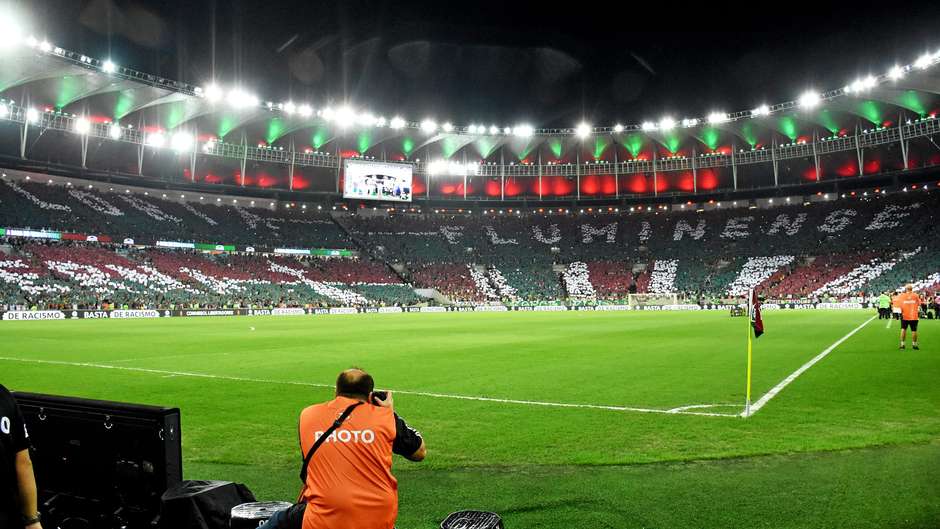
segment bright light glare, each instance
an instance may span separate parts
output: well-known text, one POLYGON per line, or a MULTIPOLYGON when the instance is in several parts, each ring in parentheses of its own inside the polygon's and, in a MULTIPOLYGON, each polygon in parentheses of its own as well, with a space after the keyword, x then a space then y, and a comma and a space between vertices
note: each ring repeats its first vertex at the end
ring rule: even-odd
POLYGON ((711 124, 718 124, 722 123, 727 122, 729 118, 726 113, 722 112, 714 112, 708 115, 708 122, 711 124))
POLYGON ((513 134, 518 137, 524 138, 531 137, 534 133, 534 129, 531 125, 525 124, 516 126, 513 130, 513 134))
POLYGON ((90 122, 85 118, 78 118, 74 124, 75 131, 80 134, 87 134, 90 129, 90 122))
POLYGON ((36 123, 40 120, 40 115, 38 110, 34 108, 29 108, 26 112, 26 118, 29 123, 36 123))
POLYGON ((184 132, 176 132, 171 139, 171 147, 177 151, 185 151, 191 148, 194 140, 191 134, 184 132))
POLYGON ((259 102, 257 97, 240 89, 234 89, 229 92, 227 102, 233 107, 237 109, 243 109, 257 106, 259 102))
POLYGON ((159 148, 164 146, 165 142, 165 136, 159 132, 149 134, 146 138, 145 143, 150 146, 159 148))
POLYGON ((5 11, 0 13, 0 49, 8 49, 18 45, 22 42, 22 33, 21 24, 12 13, 5 11))
POLYGON ((821 98, 820 94, 814 91, 807 91, 800 96, 798 102, 799 106, 803 108, 812 108, 816 106, 821 102, 821 98))
POLYGON ((575 132, 578 137, 583 139, 588 137, 591 133, 592 129, 591 125, 583 122, 576 127, 575 132))
POLYGON ((614 131, 617 133, 619 133, 623 132, 624 128, 624 126, 620 124, 616 124, 614 127, 614 131))
POLYGON ((757 116, 768 116, 770 113, 770 107, 765 104, 759 106, 751 111, 752 115, 757 116))
POLYGON ((220 101, 223 96, 223 92, 221 88, 216 84, 212 83, 205 87, 204 92, 205 97, 210 103, 214 103, 220 101))
POLYGON ((674 128, 676 124, 675 120, 668 116, 661 119, 659 123, 659 129, 666 131, 670 130, 674 128))
POLYGON ((925 69, 931 66, 933 62, 933 57, 930 53, 926 53, 918 58, 914 64, 914 66, 920 69, 925 69))
POLYGON ((393 129, 401 129, 405 127, 406 123, 403 118, 399 116, 394 116, 390 121, 390 127, 393 129))
POLYGON ((437 125, 436 122, 430 119, 426 119, 421 122, 420 126, 421 130, 428 134, 434 133, 437 129, 437 125))
POLYGON ((102 65, 102 71, 106 73, 112 73, 116 72, 117 68, 116 64, 110 60, 105 60, 102 65))
POLYGON ((108 133, 110 138, 116 140, 120 139, 121 135, 122 135, 122 131, 120 126, 116 124, 110 125, 108 133))

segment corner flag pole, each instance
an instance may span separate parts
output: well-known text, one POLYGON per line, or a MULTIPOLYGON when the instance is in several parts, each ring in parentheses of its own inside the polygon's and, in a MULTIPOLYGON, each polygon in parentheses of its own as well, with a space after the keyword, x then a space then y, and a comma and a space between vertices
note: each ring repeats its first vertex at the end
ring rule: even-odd
POLYGON ((752 288, 748 294, 746 325, 747 337, 747 358, 746 381, 746 400, 744 413, 744 417, 750 416, 751 394, 752 366, 752 336, 751 329, 753 314, 753 299, 754 293, 752 288))

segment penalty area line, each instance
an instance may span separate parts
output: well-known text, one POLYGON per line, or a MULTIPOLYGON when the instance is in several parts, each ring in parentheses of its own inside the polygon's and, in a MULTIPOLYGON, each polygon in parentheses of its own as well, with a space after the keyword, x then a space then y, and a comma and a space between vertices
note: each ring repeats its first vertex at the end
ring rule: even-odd
MULTIPOLYGON (((410 395, 434 398, 548 407, 584 409, 676 415, 688 415, 712 417, 740 417, 739 413, 727 413, 696 411, 691 410, 726 405, 691 405, 668 409, 647 408, 624 406, 553 402, 513 399, 405 390, 388 389, 394 394, 410 395)), ((188 377, 251 383, 274 384, 333 389, 333 384, 265 379, 203 373, 165 370, 148 368, 81 362, 21 358, 0 356, 0 361, 116 370, 160 375, 164 377, 188 377)))
POLYGON ((746 410, 738 415, 745 417, 753 416, 756 413, 787 386, 797 378, 827 356, 840 345, 874 320, 878 316, 873 316, 832 344, 816 356, 804 364, 772 388, 757 401, 751 404, 749 414, 746 410))

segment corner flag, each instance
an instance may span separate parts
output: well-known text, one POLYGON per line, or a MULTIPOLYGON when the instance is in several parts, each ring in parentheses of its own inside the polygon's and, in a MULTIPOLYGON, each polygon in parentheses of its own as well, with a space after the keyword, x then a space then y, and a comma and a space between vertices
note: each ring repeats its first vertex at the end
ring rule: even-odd
POLYGON ((746 396, 745 407, 742 417, 749 417, 751 413, 751 402, 752 358, 752 345, 751 328, 753 328, 754 338, 759 338, 764 332, 764 328, 761 316, 760 307, 760 301, 755 291, 751 289, 748 294, 748 306, 749 328, 747 330, 747 358, 746 381, 746 396))
POLYGON ((761 305, 759 298, 754 290, 750 290, 749 311, 750 320, 754 331, 754 337, 759 338, 764 332, 764 326, 762 320, 760 307, 761 305))

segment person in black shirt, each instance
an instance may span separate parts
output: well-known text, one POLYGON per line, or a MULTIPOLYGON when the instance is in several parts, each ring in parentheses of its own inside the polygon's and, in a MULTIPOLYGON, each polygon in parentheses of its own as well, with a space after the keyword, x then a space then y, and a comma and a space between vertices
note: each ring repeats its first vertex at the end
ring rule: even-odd
POLYGON ((28 449, 29 445, 28 432, 15 400, 11 394, 4 386, 0 384, 0 528, 42 529, 37 508, 37 499, 36 484, 28 449))

